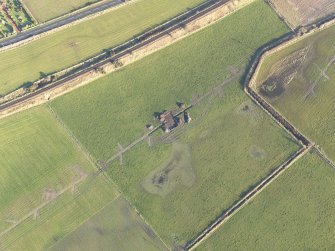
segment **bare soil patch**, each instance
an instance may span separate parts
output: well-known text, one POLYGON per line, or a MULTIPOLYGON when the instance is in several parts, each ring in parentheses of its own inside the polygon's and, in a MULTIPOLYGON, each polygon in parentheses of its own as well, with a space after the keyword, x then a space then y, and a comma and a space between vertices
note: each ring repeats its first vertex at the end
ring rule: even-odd
POLYGON ((327 16, 335 13, 335 0, 271 0, 271 2, 279 13, 281 14, 292 27, 304 26, 310 24, 327 16))
POLYGON ((257 125, 262 119, 262 113, 260 113, 258 108, 252 100, 248 100, 240 104, 236 109, 236 113, 241 116, 242 116, 248 120, 250 124, 257 125))
POLYGON ((309 46, 299 50, 291 54, 278 62, 271 67, 270 73, 266 80, 261 84, 260 89, 260 93, 264 96, 268 98, 275 98, 281 96, 284 92, 286 87, 291 81, 294 77, 305 60, 309 50, 309 46))

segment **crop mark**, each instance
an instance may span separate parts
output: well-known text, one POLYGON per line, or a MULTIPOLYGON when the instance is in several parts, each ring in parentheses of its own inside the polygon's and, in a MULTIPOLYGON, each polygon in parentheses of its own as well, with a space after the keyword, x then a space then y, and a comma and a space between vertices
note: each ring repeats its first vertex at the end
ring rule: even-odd
POLYGON ((307 91, 303 98, 303 100, 305 100, 312 95, 316 96, 315 95, 315 89, 323 77, 329 80, 329 78, 327 74, 328 69, 335 63, 335 53, 328 63, 324 69, 322 69, 316 64, 315 64, 318 69, 319 69, 320 73, 316 80, 314 81, 307 91))
POLYGON ((281 96, 285 92, 285 88, 289 85, 294 78, 305 61, 306 57, 310 50, 310 46, 309 46, 295 52, 279 61, 271 67, 270 73, 266 80, 261 84, 260 91, 261 94, 269 98, 275 98, 281 96))
MULTIPOLYGON (((50 189, 45 190, 43 194, 43 197, 45 201, 35 208, 16 221, 12 220, 13 225, 9 227, 0 233, 0 238, 21 224, 26 220, 31 217, 35 220, 38 218, 41 210, 42 209, 55 200, 60 196, 66 192, 73 189, 73 186, 76 186, 87 178, 87 174, 83 172, 78 172, 79 176, 79 178, 71 183, 60 191, 58 191, 50 189)), ((7 223, 10 220, 6 220, 7 223)))

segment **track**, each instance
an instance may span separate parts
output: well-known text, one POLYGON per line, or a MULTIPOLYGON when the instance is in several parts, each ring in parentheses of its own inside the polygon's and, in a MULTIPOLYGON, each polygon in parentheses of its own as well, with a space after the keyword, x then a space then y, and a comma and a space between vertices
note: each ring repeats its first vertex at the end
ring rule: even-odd
POLYGON ((12 101, 0 105, 0 111, 2 111, 29 100, 42 93, 60 86, 66 85, 70 81, 82 75, 100 67, 112 61, 115 61, 128 54, 134 51, 154 42, 185 25, 199 18, 220 7, 231 0, 214 0, 212 1, 207 1, 203 4, 189 11, 188 11, 173 19, 172 22, 168 22, 148 32, 147 32, 140 36, 127 42, 123 45, 117 47, 116 51, 114 50, 117 54, 111 57, 102 60, 88 67, 70 75, 63 78, 43 88, 39 89, 33 93, 24 96, 16 99, 12 101))

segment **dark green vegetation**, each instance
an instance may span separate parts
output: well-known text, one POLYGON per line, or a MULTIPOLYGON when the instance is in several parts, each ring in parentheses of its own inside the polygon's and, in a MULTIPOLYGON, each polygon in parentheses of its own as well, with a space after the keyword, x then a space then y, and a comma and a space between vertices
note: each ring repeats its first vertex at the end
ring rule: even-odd
POLYGON ((66 68, 80 62, 101 52, 107 48, 113 47, 126 41, 138 34, 184 11, 188 8, 193 7, 202 2, 204 0, 180 0, 176 1, 166 0, 145 0, 128 4, 122 7, 98 17, 70 27, 27 44, 18 48, 0 53, 0 96, 17 88, 23 84, 34 81, 46 74, 66 68))
POLYGON ((261 94, 276 108, 298 128, 320 147, 330 157, 335 161, 335 112, 334 105, 335 91, 334 87, 335 75, 335 48, 334 44, 335 26, 332 26, 279 51, 267 58, 262 66, 257 82, 261 94), (264 92, 269 86, 273 86, 273 91, 264 92), (291 77, 288 78, 289 74, 291 71, 291 77))
POLYGON ((3 0, 4 3, 6 7, 7 12, 10 17, 14 22, 19 29, 19 30, 23 30, 33 26, 34 25, 34 21, 33 20, 26 11, 20 2, 21 1, 15 0, 3 0))
POLYGON ((40 107, 0 120, 0 185, 1 189, 0 198, 0 250, 43 250, 74 230, 80 224, 113 199, 118 194, 104 176, 99 176, 93 182, 91 177, 96 170, 77 146, 71 140, 64 129, 59 125, 49 110, 44 107, 40 107))
POLYGON ((143 250, 149 251, 160 250, 168 250, 156 235, 140 218, 123 198, 120 197, 113 201, 109 204, 61 241, 49 250, 55 251, 78 250, 78 251, 105 250, 116 251, 143 250))
POLYGON ((245 95, 238 80, 252 53, 261 45, 285 33, 287 29, 284 25, 263 1, 256 2, 202 31, 142 60, 53 101, 51 105, 77 137, 98 160, 106 160, 116 152, 118 143, 125 146, 145 133, 145 125, 153 122, 153 113, 174 107, 177 101, 189 103, 208 93, 210 94, 190 110, 193 119, 190 125, 185 125, 168 135, 163 135, 160 131, 153 139, 154 145, 149 147, 145 141, 128 152, 123 157, 123 166, 119 165, 117 160, 111 164, 108 173, 135 206, 169 245, 182 245, 192 238, 256 183, 284 160, 298 148, 297 144, 245 95), (230 77, 235 78, 225 85, 221 84, 230 77))
POLYGON ((335 173, 333 169, 320 159, 318 155, 310 153, 300 159, 244 208, 242 209, 212 235, 205 242, 201 244, 197 250, 312 250, 334 250, 335 246, 335 240, 333 236, 335 229, 334 223, 335 219, 334 211, 335 207, 334 195, 335 191, 335 173))
POLYGON ((13 28, 9 23, 7 19, 5 17, 1 10, 0 11, 0 39, 8 36, 12 34, 13 32, 13 28))

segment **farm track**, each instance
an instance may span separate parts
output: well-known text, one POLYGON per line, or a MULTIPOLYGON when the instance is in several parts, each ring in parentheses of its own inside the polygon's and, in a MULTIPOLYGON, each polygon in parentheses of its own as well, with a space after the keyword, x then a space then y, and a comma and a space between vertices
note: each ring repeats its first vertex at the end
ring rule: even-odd
POLYGON ((0 234, 0 238, 21 224, 29 218, 32 217, 37 217, 39 213, 39 211, 48 205, 55 200, 61 195, 70 190, 72 190, 80 183, 86 179, 87 175, 85 174, 83 174, 79 179, 73 182, 61 190, 57 192, 56 197, 49 200, 47 200, 29 212, 20 219, 18 221, 14 221, 12 226, 11 226, 2 232, 0 234))
MULTIPOLYGON (((235 80, 237 80, 240 75, 241 77, 241 72, 239 72, 224 81, 219 85, 208 91, 208 92, 192 101, 190 105, 179 111, 173 116, 179 116, 193 107, 198 105, 206 99, 212 100, 210 98, 221 93, 222 93, 224 87, 228 84, 235 80)), ((100 172, 103 172, 111 162, 118 158, 122 159, 122 155, 141 142, 147 139, 155 132, 161 128, 164 124, 162 122, 161 124, 157 126, 151 130, 135 140, 134 141, 124 148, 120 145, 119 144, 120 151, 118 152, 102 163, 100 164, 104 167, 100 168, 100 172)))
POLYGON ((333 168, 335 169, 335 163, 324 154, 319 148, 315 147, 313 148, 320 157, 333 168))
POLYGON ((157 27, 150 31, 145 33, 134 39, 132 39, 121 45, 113 49, 115 55, 110 57, 104 58, 97 62, 90 65, 83 69, 79 69, 75 72, 51 84, 45 86, 30 94, 18 98, 0 105, 0 111, 14 107, 16 105, 26 102, 43 93, 58 87, 66 85, 69 81, 73 80, 85 74, 100 68, 105 65, 116 61, 126 55, 130 54, 134 51, 144 47, 154 42, 176 30, 201 17, 222 6, 231 0, 212 0, 198 6, 175 18, 169 22, 157 27))
MULTIPOLYGON (((118 158, 122 158, 122 155, 138 144, 144 140, 146 140, 152 134, 161 128, 164 124, 162 122, 161 124, 157 126, 139 138, 135 140, 134 141, 124 148, 119 145, 120 151, 105 161, 103 163, 103 167, 98 171, 102 172, 106 169, 111 162, 118 158)), ((193 106, 194 105, 190 105, 180 111, 176 114, 173 116, 179 116, 186 111, 192 108, 193 106)))

